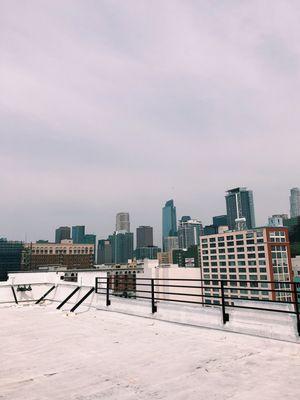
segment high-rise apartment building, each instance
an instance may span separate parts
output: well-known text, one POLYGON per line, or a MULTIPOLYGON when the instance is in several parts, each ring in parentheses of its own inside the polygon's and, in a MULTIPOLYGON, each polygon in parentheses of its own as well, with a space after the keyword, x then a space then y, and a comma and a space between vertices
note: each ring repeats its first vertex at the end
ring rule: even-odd
POLYGON ((73 226, 72 229, 72 237, 73 243, 77 244, 84 243, 85 231, 85 226, 73 226))
POLYGON ((173 237, 177 236, 177 223, 176 212, 176 208, 174 205, 174 201, 172 200, 168 200, 163 208, 162 213, 162 231, 163 243, 164 251, 167 251, 166 250, 164 246, 165 240, 165 238, 169 237, 173 237))
POLYGON ((140 226, 136 229, 137 241, 137 246, 135 247, 139 248, 151 246, 153 246, 153 228, 150 226, 140 226))
POLYGON ((179 219, 178 232, 178 244, 180 249, 188 249, 190 246, 195 245, 199 245, 199 239, 200 235, 203 235, 203 226, 201 221, 192 219, 188 216, 184 216, 180 221, 179 219))
POLYGON ((121 212, 116 215, 116 232, 121 231, 130 232, 130 222, 129 213, 127 212, 121 212))
POLYGON ((62 241, 60 240, 71 239, 71 231, 70 227, 66 226, 64 226, 56 229, 55 234, 55 243, 59 243, 62 241))
POLYGON ((239 298, 270 300, 291 300, 290 295, 284 292, 268 292, 267 289, 285 289, 290 290, 289 285, 279 282, 291 282, 292 278, 292 271, 289 240, 287 228, 267 227, 253 230, 239 231, 234 231, 213 235, 200 237, 200 255, 202 279, 208 280, 204 282, 204 296, 206 304, 220 304, 218 298, 213 299, 214 293, 219 293, 217 288, 213 288, 214 284, 213 280, 216 280, 216 286, 219 286, 219 280, 228 281, 231 289, 226 289, 227 296, 239 298), (269 283, 269 281, 274 281, 279 283, 269 283))
POLYGON ((290 214, 291 218, 294 218, 300 216, 300 188, 292 188, 290 191, 290 214))
POLYGON ((254 209, 253 192, 243 187, 239 187, 227 191, 226 198, 227 219, 229 229, 232 230, 239 228, 241 225, 243 223, 247 229, 251 229, 255 227, 255 216, 254 209))

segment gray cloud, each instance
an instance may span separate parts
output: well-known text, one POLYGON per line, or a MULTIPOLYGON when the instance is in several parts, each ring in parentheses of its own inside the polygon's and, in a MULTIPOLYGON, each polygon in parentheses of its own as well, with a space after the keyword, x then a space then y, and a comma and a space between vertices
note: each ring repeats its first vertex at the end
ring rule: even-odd
POLYGON ((28 1, 0 0, 0 127, 1 193, 0 203, 2 211, 0 235, 23 239, 26 231, 29 240, 52 236, 56 225, 85 223, 89 229, 104 237, 113 230, 115 212, 129 210, 133 224, 153 224, 159 241, 162 203, 169 198, 174 197, 179 215, 189 214, 209 223, 212 215, 225 211, 224 191, 231 186, 244 185, 254 189, 257 220, 262 225, 270 213, 288 211, 288 188, 300 184, 298 160, 300 84, 299 70, 300 52, 300 7, 297 1, 181 1, 108 1, 76 0, 28 1))

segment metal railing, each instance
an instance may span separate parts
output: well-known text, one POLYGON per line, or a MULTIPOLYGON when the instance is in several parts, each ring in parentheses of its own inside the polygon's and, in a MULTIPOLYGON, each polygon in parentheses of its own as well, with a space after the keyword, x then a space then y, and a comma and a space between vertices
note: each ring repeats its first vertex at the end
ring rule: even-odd
POLYGON ((289 314, 296 316, 298 333, 300 337, 300 284, 296 282, 283 281, 233 280, 205 279, 192 279, 180 278, 174 279, 152 278, 140 278, 130 275, 117 275, 119 276, 97 277, 95 281, 95 293, 106 295, 106 306, 110 306, 112 296, 122 297, 136 299, 147 299, 151 304, 151 309, 152 313, 157 312, 158 303, 163 301, 200 305, 206 307, 220 307, 222 311, 222 320, 225 325, 229 320, 229 315, 226 311, 230 308, 244 309, 289 314))

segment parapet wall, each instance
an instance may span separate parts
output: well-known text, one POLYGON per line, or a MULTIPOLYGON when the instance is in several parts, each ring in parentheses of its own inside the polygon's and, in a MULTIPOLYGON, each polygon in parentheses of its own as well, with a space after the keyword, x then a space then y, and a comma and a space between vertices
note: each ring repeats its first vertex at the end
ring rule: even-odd
MULTIPOLYGON (((300 343, 295 315, 258 310, 231 308, 227 307, 226 311, 229 315, 229 321, 223 325, 221 307, 204 307, 200 305, 195 305, 164 301, 157 301, 157 312, 152 314, 151 299, 127 299, 110 295, 111 305, 106 307, 106 298, 105 294, 92 293, 76 311, 77 315, 90 309, 116 312, 158 320, 176 323, 187 324, 195 326, 258 336, 300 343)), ((12 288, 13 284, 18 302, 34 302, 47 292, 51 286, 55 286, 54 290, 48 295, 46 300, 43 304, 54 309, 69 296, 74 289, 79 286, 80 288, 70 300, 58 312, 69 312, 74 305, 94 286, 95 277, 106 276, 105 272, 78 272, 78 282, 65 282, 60 279, 61 273, 51 272, 42 273, 10 274, 8 282, 0 284, 0 303, 9 304, 15 303, 12 288), (31 291, 17 291, 17 286, 24 284, 31 285, 31 291)))

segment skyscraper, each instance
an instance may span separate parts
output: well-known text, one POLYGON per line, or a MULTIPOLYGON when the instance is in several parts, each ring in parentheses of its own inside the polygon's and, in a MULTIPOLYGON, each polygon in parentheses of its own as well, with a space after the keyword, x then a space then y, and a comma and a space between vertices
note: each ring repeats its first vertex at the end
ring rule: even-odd
POLYGON ((139 248, 151 246, 153 246, 153 228, 150 226, 140 226, 136 229, 137 241, 137 246, 135 247, 139 248))
POLYGON ((130 232, 130 224, 129 213, 125 212, 121 212, 116 215, 116 231, 123 231, 130 232))
POLYGON ((217 215, 219 216, 214 216, 213 219, 213 225, 217 227, 222 226, 227 226, 228 222, 227 219, 227 215, 217 215))
POLYGON ((163 242, 163 246, 164 252, 173 251, 171 250, 179 249, 178 238, 178 236, 166 236, 168 237, 164 237, 163 242))
POLYGON ((71 231, 70 227, 66 226, 62 227, 60 227, 56 229, 55 234, 55 243, 59 243, 62 241, 60 240, 69 239, 71 238, 71 231))
POLYGON ((190 217, 185 216, 179 221, 178 232, 178 240, 179 248, 182 249, 188 249, 190 246, 195 245, 199 245, 200 241, 199 237, 204 234, 203 233, 203 226, 201 222, 201 221, 191 219, 190 217))
POLYGON ((177 227, 176 208, 174 205, 174 201, 171 199, 166 202, 164 208, 163 206, 162 215, 162 227, 163 245, 164 247, 165 239, 168 237, 173 237, 177 236, 177 227))
POLYGON ((110 239, 105 239, 107 240, 99 240, 98 243, 97 262, 99 264, 111 264, 112 262, 112 247, 110 239))
POLYGON ((291 218, 296 218, 294 217, 300 216, 300 189, 295 187, 290 190, 290 214, 291 218))
POLYGON ((73 243, 77 244, 84 243, 85 230, 85 226, 73 226, 72 229, 72 237, 73 243))
POLYGON ((112 236, 111 234, 112 254, 112 262, 116 264, 124 264, 128 262, 128 260, 133 258, 133 233, 122 231, 124 232, 115 232, 112 236))
POLYGON ((226 207, 227 211, 228 225, 229 229, 234 230, 239 225, 241 221, 245 220, 245 224, 247 229, 251 229, 255 227, 255 216, 254 211, 253 192, 250 190, 248 190, 244 187, 239 187, 227 191, 226 197, 226 207))

